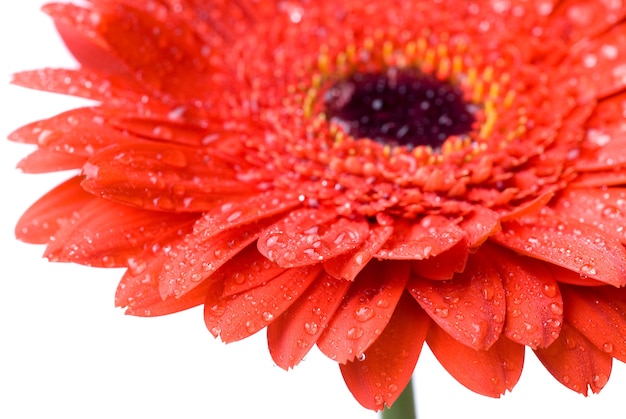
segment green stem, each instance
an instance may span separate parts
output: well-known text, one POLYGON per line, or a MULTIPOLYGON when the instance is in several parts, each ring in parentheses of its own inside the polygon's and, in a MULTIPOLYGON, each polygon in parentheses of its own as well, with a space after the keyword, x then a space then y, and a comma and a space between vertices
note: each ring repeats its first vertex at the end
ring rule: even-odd
POLYGON ((395 402, 391 408, 386 408, 382 411, 381 418, 384 419, 417 419, 417 415, 413 390, 412 379, 407 385, 400 396, 395 402))

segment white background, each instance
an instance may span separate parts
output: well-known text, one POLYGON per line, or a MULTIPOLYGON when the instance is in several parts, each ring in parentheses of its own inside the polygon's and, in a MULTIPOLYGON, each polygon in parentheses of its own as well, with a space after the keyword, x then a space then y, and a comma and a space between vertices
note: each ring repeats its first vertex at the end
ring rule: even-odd
MULTIPOLYGON (((0 183, 2 188, 0 226, 0 411, 1 418, 183 418, 374 418, 378 416, 360 407, 344 386, 337 366, 314 350, 300 366, 288 373, 274 366, 266 348, 264 331, 243 342, 225 345, 215 339, 205 330, 200 308, 173 316, 145 319, 126 316, 112 305, 120 270, 101 270, 71 265, 49 263, 41 258, 43 247, 27 245, 14 241, 13 224, 32 201, 69 175, 24 175, 14 169, 17 162, 31 150, 28 146, 13 144, 3 140, 11 130, 30 121, 52 115, 80 103, 64 97, 8 86, 9 73, 46 66, 74 66, 73 62, 58 39, 48 18, 38 10, 41 2, 37 0, 3 1, 0 8, 0 183)), ((626 388, 626 367, 616 361, 612 378, 602 394, 586 398, 565 389, 553 379, 529 353, 521 380, 513 392, 498 400, 478 396, 458 385, 438 364, 427 349, 419 361, 415 376, 420 418, 564 418, 615 417, 621 412, 626 388)))

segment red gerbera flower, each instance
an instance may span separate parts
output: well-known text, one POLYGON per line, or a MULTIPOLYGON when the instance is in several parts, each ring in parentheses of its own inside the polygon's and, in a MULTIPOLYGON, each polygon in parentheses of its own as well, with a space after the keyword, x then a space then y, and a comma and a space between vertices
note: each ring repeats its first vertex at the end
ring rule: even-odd
POLYGON ((345 381, 362 406, 377 410, 394 402, 411 377, 424 341, 458 382, 481 394, 498 397, 518 382, 527 345, 558 381, 579 393, 597 392, 607 383, 613 358, 626 361, 626 292, 620 287, 626 284, 626 166, 623 110, 626 103, 626 8, 621 3, 547 0, 410 2, 402 1, 318 1, 313 4, 282 1, 92 1, 86 6, 51 4, 45 8, 80 65, 78 70, 48 69, 17 74, 15 84, 88 98, 100 103, 28 125, 12 133, 11 140, 37 144, 39 149, 19 164, 26 173, 80 168, 80 173, 42 198, 26 212, 16 227, 19 240, 47 244, 46 258, 95 266, 128 267, 117 291, 116 304, 135 316, 163 315, 204 304, 207 329, 226 343, 243 339, 266 327, 270 352, 277 365, 287 369, 296 366, 314 345, 339 365, 345 381))

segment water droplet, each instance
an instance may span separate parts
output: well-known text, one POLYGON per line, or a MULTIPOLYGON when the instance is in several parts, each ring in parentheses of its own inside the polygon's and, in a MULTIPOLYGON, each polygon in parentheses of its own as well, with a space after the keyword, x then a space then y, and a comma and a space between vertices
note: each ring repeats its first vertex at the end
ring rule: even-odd
POLYGON ((352 340, 356 340, 362 337, 364 332, 363 328, 357 327, 351 327, 347 332, 347 338, 352 340))
POLYGON ((444 318, 448 316, 449 314, 449 309, 447 308, 442 308, 438 307, 434 309, 435 314, 440 317, 444 318))
POLYGON ((603 344, 602 349, 605 353, 612 353, 614 348, 613 349, 613 344, 609 342, 607 342, 603 344))
POLYGON ((550 306, 551 311, 556 315, 562 315, 563 313, 563 307, 559 304, 555 303, 551 303, 550 306))
POLYGON ((365 353, 362 353, 356 357, 357 360, 362 362, 363 361, 367 358, 366 357, 365 353))
POLYGON ((552 284, 544 284, 542 291, 547 297, 552 298, 556 296, 557 294, 557 289, 556 285, 552 284))
POLYGON ((495 294, 495 292, 493 288, 487 287, 483 289, 483 295, 484 299, 488 301, 492 300, 495 294))
POLYGON ((270 312, 267 311, 263 312, 262 316, 265 321, 270 322, 274 317, 274 315, 270 312))
POLYGON ((129 258, 127 264, 128 262, 129 273, 134 276, 140 274, 145 271, 147 267, 147 263, 144 261, 137 261, 137 260, 133 258, 129 258))
POLYGON ((305 332, 308 333, 310 335, 314 335, 316 334, 318 330, 318 326, 317 323, 313 322, 307 322, 304 324, 305 332))
POLYGON ((225 308, 222 305, 216 304, 212 306, 211 305, 210 309, 213 316, 218 317, 223 316, 225 312, 225 308))
POLYGON ((607 383, 609 379, 608 375, 602 374, 598 374, 593 376, 592 381, 596 387, 600 388, 604 387, 607 383))
POLYGON ((382 406, 384 402, 384 399, 382 395, 380 394, 376 394, 374 397, 374 402, 376 406, 382 406))
POLYGON ((364 322, 370 320, 374 315, 374 311, 371 307, 367 306, 360 306, 355 312, 356 319, 362 322, 364 322))
POLYGON ((377 306, 382 308, 386 308, 389 306, 389 302, 387 299, 383 298, 382 298, 378 300, 376 304, 377 306))
POLYGON ((256 332, 256 328, 255 324, 251 321, 246 321, 245 326, 248 333, 252 333, 256 332))
POLYGON ((568 349, 575 349, 576 347, 576 340, 569 337, 568 336, 565 340, 565 347, 568 349))
POLYGON ((580 273, 583 275, 595 275, 598 273, 597 272, 594 265, 592 264, 585 264, 580 267, 580 273))

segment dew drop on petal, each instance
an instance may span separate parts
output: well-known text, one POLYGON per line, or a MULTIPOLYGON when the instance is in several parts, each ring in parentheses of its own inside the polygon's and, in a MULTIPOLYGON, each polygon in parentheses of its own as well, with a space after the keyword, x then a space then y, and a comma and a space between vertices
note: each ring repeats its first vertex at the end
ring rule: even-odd
POLYGON ((585 264, 580 267, 580 273, 583 275, 595 275, 598 273, 597 272, 594 265, 592 264, 585 264))
POLYGON ((316 334, 318 330, 318 326, 317 323, 313 322, 306 322, 304 325, 305 332, 309 334, 310 335, 314 335, 316 334))
POLYGON ((363 329, 359 327, 351 327, 347 332, 347 338, 352 340, 356 340, 362 337, 364 333, 363 329))
POLYGON ((557 289, 556 285, 552 284, 545 284, 542 289, 542 291, 547 297, 551 298, 555 297, 557 293, 557 289))
POLYGON ((558 315, 564 314, 563 313, 563 308, 560 304, 554 303, 553 302, 550 306, 551 311, 555 314, 558 315))
POLYGON ((370 320, 373 316, 374 318, 374 311, 371 307, 367 306, 360 306, 355 312, 356 319, 362 322, 364 322, 370 320))

